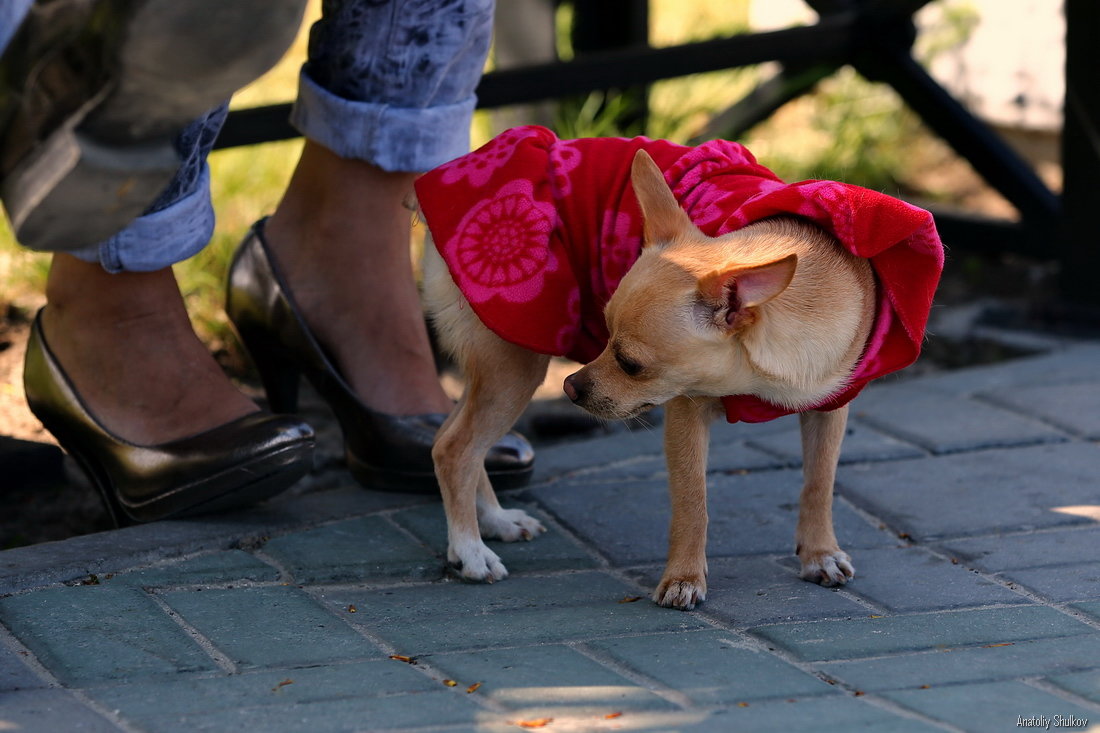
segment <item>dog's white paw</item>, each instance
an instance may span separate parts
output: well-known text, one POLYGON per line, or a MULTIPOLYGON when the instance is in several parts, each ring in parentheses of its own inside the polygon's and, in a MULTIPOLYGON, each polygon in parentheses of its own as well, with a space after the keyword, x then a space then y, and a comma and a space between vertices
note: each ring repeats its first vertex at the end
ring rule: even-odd
POLYGON ((529 540, 547 530, 540 522, 523 511, 518 509, 497 509, 487 511, 479 516, 479 525, 482 537, 486 538, 499 539, 506 542, 511 542, 519 540, 529 540))
POLYGON ((681 610, 692 610, 699 603, 703 602, 706 597, 706 582, 704 576, 696 577, 666 577, 662 579, 652 597, 658 605, 681 610))
POLYGON ((506 569, 499 557, 482 542, 478 539, 454 544, 448 547, 448 560, 459 572, 462 577, 467 580, 491 583, 506 578, 508 574, 506 569))
POLYGON ((815 552, 803 550, 798 553, 801 561, 801 567, 800 578, 828 587, 845 585, 854 576, 855 572, 849 556, 838 548, 836 549, 819 551, 815 552))

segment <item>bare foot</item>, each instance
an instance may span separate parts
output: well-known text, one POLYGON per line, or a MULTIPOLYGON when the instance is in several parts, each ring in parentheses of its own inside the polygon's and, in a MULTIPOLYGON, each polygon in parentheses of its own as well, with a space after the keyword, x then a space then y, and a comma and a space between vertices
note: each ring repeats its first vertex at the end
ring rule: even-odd
POLYGON ((171 269, 145 273, 109 274, 99 266, 61 254, 54 256, 47 286, 48 305, 43 313, 43 330, 50 348, 94 417, 112 434, 136 444, 155 445, 203 432, 259 409, 233 386, 193 331, 171 269))
POLYGON ((410 213, 402 203, 412 189, 413 173, 387 172, 361 161, 345 159, 308 140, 286 193, 266 227, 267 239, 308 325, 335 359, 344 377, 368 407, 397 416, 450 411, 453 405, 440 386, 412 271, 409 247, 410 213))

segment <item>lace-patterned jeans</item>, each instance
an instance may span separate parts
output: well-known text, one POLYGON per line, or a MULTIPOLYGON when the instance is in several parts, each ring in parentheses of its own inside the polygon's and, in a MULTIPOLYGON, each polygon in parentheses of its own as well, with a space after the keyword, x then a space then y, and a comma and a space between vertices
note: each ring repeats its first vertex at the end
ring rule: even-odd
MULTIPOLYGON (((302 70, 291 122, 304 136, 345 158, 361 159, 389 171, 426 171, 468 151, 470 119, 475 105, 474 90, 480 78, 491 37, 494 0, 322 0, 322 17, 311 27, 307 61, 302 70)), ((72 253, 85 261, 98 262, 110 272, 158 270, 193 256, 208 243, 214 226, 206 158, 225 119, 228 105, 223 105, 191 123, 175 140, 182 164, 175 178, 141 217, 107 241, 72 253)), ((7 44, 32 0, 0 0, 0 51, 7 44)))

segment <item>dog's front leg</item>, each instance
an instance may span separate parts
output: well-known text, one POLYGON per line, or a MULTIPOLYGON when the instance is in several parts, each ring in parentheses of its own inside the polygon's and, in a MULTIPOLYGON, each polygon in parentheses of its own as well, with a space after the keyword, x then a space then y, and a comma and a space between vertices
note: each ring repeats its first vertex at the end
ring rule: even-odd
POLYGON ((706 540, 708 519, 706 499, 706 469, 709 433, 709 425, 715 414, 717 401, 709 398, 677 397, 666 404, 665 447, 671 503, 671 512, 668 563, 652 599, 660 605, 689 611, 706 598, 706 540))
POLYGON ((545 530, 539 522, 521 510, 504 510, 498 503, 484 468, 484 460, 488 450, 514 424, 545 375, 548 358, 505 343, 493 336, 491 342, 471 351, 471 360, 466 364, 467 388, 456 409, 440 429, 432 453, 448 523, 448 561, 459 569, 465 579, 491 582, 507 577, 507 571, 497 555, 484 544, 482 536, 506 540, 528 539, 545 530))
POLYGON ((831 411, 811 411, 800 414, 802 439, 804 484, 800 499, 800 510, 796 534, 796 552, 801 562, 801 578, 826 586, 842 585, 855 575, 849 556, 837 545, 832 516, 833 492, 836 470, 847 422, 848 406, 831 411))

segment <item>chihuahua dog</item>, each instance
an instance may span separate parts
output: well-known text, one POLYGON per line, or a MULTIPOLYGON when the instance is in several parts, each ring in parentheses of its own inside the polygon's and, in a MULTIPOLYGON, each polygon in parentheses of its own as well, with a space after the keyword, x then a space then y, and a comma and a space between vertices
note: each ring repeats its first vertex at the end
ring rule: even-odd
MULTIPOLYGON (((847 417, 847 406, 816 410, 848 385, 875 323, 877 281, 868 260, 850 253, 837 239, 806 219, 789 216, 768 217, 718 237, 704 235, 680 206, 662 172, 645 150, 636 152, 629 178, 643 217, 643 248, 606 303, 607 342, 599 356, 565 380, 564 391, 573 402, 602 419, 629 418, 655 405, 665 405, 665 447, 672 507, 668 563, 652 598, 662 606, 688 610, 706 598, 706 470, 709 423, 723 412, 724 396, 752 395, 800 415, 805 475, 794 542, 803 578, 828 586, 844 584, 855 575, 851 559, 838 545, 832 522, 833 484, 847 417)), ((466 579, 491 582, 505 577, 508 571, 482 538, 510 541, 533 538, 545 529, 524 511, 501 508, 482 465, 487 449, 511 427, 545 377, 549 356, 504 339, 482 322, 434 247, 428 246, 425 263, 425 303, 445 346, 454 354, 468 379, 464 395, 437 435, 433 456, 448 523, 448 559, 466 579)))

